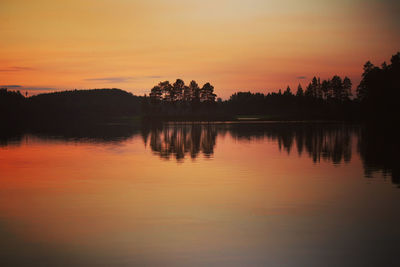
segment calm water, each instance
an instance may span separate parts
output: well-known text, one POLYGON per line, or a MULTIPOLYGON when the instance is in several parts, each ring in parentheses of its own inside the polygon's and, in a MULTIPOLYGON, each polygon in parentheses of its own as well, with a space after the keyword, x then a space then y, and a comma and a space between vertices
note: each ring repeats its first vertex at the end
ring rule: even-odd
POLYGON ((0 144, 0 266, 7 266, 293 266, 400 266, 400 193, 396 152, 390 142, 366 129, 350 125, 286 123, 263 124, 167 125, 155 127, 133 128, 116 125, 100 129, 67 129, 35 134, 2 134, 0 144))

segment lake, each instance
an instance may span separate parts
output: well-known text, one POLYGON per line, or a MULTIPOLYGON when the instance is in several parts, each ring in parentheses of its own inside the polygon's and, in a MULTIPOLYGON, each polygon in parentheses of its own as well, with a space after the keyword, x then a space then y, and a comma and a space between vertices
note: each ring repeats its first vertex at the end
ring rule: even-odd
POLYGON ((70 128, 0 134, 0 266, 400 266, 400 196, 397 148, 389 139, 361 126, 336 123, 244 123, 180 123, 134 127, 116 124, 102 127, 75 126, 70 128))

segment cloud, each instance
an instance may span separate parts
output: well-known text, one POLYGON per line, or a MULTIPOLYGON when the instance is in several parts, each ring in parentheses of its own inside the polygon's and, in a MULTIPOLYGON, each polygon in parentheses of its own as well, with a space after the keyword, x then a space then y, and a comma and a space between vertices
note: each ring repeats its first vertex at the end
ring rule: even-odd
POLYGON ((139 80, 150 79, 155 79, 162 78, 162 76, 156 75, 150 75, 146 76, 142 76, 132 77, 127 76, 115 77, 108 77, 90 78, 84 79, 84 81, 95 81, 107 83, 125 83, 139 80))
POLYGON ((298 76, 297 79, 301 79, 302 80, 308 78, 305 76, 298 76))
POLYGON ((27 71, 34 70, 34 68, 28 67, 18 66, 15 66, 11 67, 0 69, 0 72, 10 72, 27 71))
POLYGON ((86 81, 96 81, 108 83, 123 83, 131 81, 134 78, 132 77, 104 77, 100 78, 93 78, 83 79, 86 81))
POLYGON ((48 91, 57 90, 56 88, 42 87, 32 87, 20 85, 0 85, 0 88, 4 88, 17 90, 32 91, 48 91))
POLYGON ((1 88, 21 88, 24 86, 18 85, 0 85, 1 88))

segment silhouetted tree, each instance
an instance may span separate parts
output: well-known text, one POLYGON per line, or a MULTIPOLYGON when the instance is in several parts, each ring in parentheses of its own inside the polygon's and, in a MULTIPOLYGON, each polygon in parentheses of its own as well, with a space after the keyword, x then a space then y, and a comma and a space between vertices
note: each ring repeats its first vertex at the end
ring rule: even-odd
POLYGON ((387 122, 400 121, 399 117, 397 115, 400 111, 398 102, 400 98, 400 52, 392 56, 390 64, 383 64, 382 68, 377 67, 368 61, 364 66, 364 72, 362 75, 362 79, 357 89, 357 95, 359 102, 360 100, 362 114, 364 119, 376 122, 387 122))
POLYGON ((149 95, 152 102, 155 103, 161 101, 162 99, 163 92, 160 86, 154 86, 151 90, 150 94, 149 95))
POLYGON ((332 79, 330 84, 332 89, 333 94, 333 98, 336 100, 341 100, 343 89, 342 79, 339 76, 335 75, 332 79))
POLYGON ((193 80, 190 83, 189 87, 191 92, 191 99, 192 101, 197 103, 200 102, 200 91, 201 91, 197 83, 193 80))
POLYGON ((350 79, 347 76, 343 79, 342 90, 340 98, 341 101, 346 101, 350 99, 348 98, 352 95, 351 93, 352 83, 350 79))
POLYGON ((173 89, 173 94, 172 101, 181 101, 183 98, 183 92, 185 85, 183 80, 179 79, 177 79, 173 86, 172 91, 173 89))
POLYGON ((303 89, 301 85, 302 84, 299 84, 297 89, 296 96, 299 97, 303 97, 304 95, 303 89))
POLYGON ((293 95, 289 86, 288 86, 284 93, 285 96, 293 96, 293 95))
POLYGON ((357 95, 358 99, 362 101, 369 96, 368 95, 371 86, 374 82, 373 83, 372 79, 374 75, 370 75, 374 69, 374 74, 378 72, 379 72, 379 68, 374 66, 370 61, 368 61, 364 64, 363 69, 362 79, 357 89, 357 95))
POLYGON ((213 93, 214 89, 214 87, 209 83, 205 83, 207 84, 204 84, 201 90, 200 97, 201 101, 206 102, 215 102, 216 95, 213 93))
POLYGON ((160 82, 158 85, 161 89, 163 95, 162 96, 162 100, 164 101, 171 102, 173 101, 175 97, 174 95, 174 91, 172 86, 169 81, 163 81, 165 82, 160 82))
POLYGON ((332 88, 330 82, 330 80, 323 80, 323 82, 321 84, 321 90, 323 94, 323 98, 327 100, 331 99, 333 96, 333 94, 331 88, 332 88))
POLYGON ((192 99, 193 93, 190 87, 185 85, 183 89, 183 101, 188 102, 190 102, 192 99))
POLYGON ((315 98, 322 98, 322 94, 321 87, 320 79, 318 77, 318 79, 314 76, 311 83, 310 92, 309 91, 310 96, 314 97, 315 98))
POLYGON ((305 96, 309 98, 312 98, 314 95, 312 83, 309 83, 307 87, 306 86, 305 96))

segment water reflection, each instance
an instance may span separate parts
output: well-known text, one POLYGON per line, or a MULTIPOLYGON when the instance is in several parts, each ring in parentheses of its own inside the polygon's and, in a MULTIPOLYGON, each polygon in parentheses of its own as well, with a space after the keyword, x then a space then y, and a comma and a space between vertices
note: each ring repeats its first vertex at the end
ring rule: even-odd
POLYGON ((230 129, 230 133, 235 137, 239 139, 249 139, 253 138, 260 139, 265 139, 276 141, 280 149, 286 151, 289 155, 292 151, 293 146, 295 146, 299 155, 305 152, 315 163, 325 160, 333 162, 335 164, 339 164, 343 162, 348 163, 351 159, 352 141, 352 137, 356 132, 356 128, 346 125, 315 124, 295 123, 290 124, 284 123, 276 123, 278 124, 254 125, 247 125, 243 127, 239 125, 233 125, 230 129))
POLYGON ((394 184, 400 185, 400 177, 398 161, 400 148, 397 131, 393 131, 393 129, 376 128, 368 127, 364 127, 360 129, 357 148, 363 163, 365 175, 368 178, 372 177, 375 172, 382 172, 385 177, 390 176, 394 184))
POLYGON ((54 140, 84 142, 96 143, 119 142, 126 140, 139 133, 140 126, 136 125, 132 125, 120 123, 107 124, 93 123, 70 123, 66 124, 56 124, 30 128, 26 129, 19 128, 10 130, 8 129, 1 129, 0 134, 0 146, 19 145, 23 140, 26 134, 37 137, 43 140, 51 141, 54 140))
POLYGON ((149 141, 151 149, 163 159, 170 159, 171 156, 175 157, 177 161, 182 162, 186 155, 188 155, 193 159, 197 158, 200 152, 206 157, 210 157, 214 152, 218 130, 216 125, 206 125, 195 124, 191 125, 185 125, 175 126, 167 125, 163 127, 156 127, 144 132, 143 137, 145 144, 149 141))
POLYGON ((336 124, 288 123, 248 124, 197 124, 163 125, 144 130, 142 130, 143 141, 150 144, 151 149, 162 158, 167 159, 174 156, 178 162, 182 162, 186 155, 194 159, 201 153, 207 157, 212 156, 218 135, 223 136, 228 133, 239 141, 266 140, 276 142, 280 149, 290 154, 294 148, 300 156, 305 152, 314 163, 325 161, 335 164, 350 163, 352 156, 352 145, 356 139, 359 154, 363 162, 366 177, 371 177, 374 172, 382 171, 385 176, 392 176, 392 183, 400 184, 398 172, 395 162, 395 154, 398 150, 398 144, 387 134, 369 127, 362 127, 345 124, 336 124))
MULTIPOLYGON (((351 161, 353 149, 352 144, 357 144, 357 149, 363 164, 366 177, 372 177, 373 173, 380 171, 386 176, 391 176, 393 183, 400 184, 399 171, 395 161, 399 145, 394 133, 383 130, 377 130, 373 128, 342 124, 306 123, 242 123, 198 124, 178 124, 146 125, 138 126, 122 124, 94 125, 68 125, 68 127, 53 127, 29 132, 43 140, 58 140, 95 143, 122 142, 136 135, 141 135, 145 145, 149 147, 153 153, 163 159, 175 158, 179 162, 183 162, 186 156, 194 160, 201 155, 208 158, 213 156, 218 136, 230 135, 238 141, 268 141, 276 143, 281 151, 290 154, 294 151, 301 157, 304 153, 315 163, 326 161, 335 164, 346 164, 351 161)), ((0 146, 17 145, 23 140, 23 131, 2 131, 0 135, 0 146)))
POLYGON ((395 136, 350 125, 298 123, 232 124, 217 124, 145 125, 141 127, 125 125, 98 125, 91 127, 13 132, 0 132, 0 165, 0 260, 3 266, 200 266, 325 266, 327 261, 332 266, 390 266, 398 262, 397 252, 400 244, 399 215, 396 204, 400 201, 399 190, 382 179, 382 172, 392 176, 393 183, 398 183, 395 166, 396 153, 395 136), (365 176, 378 179, 372 183, 363 178, 365 170, 365 176))
POLYGON ((17 145, 22 142, 23 134, 21 131, 17 130, 5 130, 7 131, 0 130, 0 148, 15 144, 17 145))

